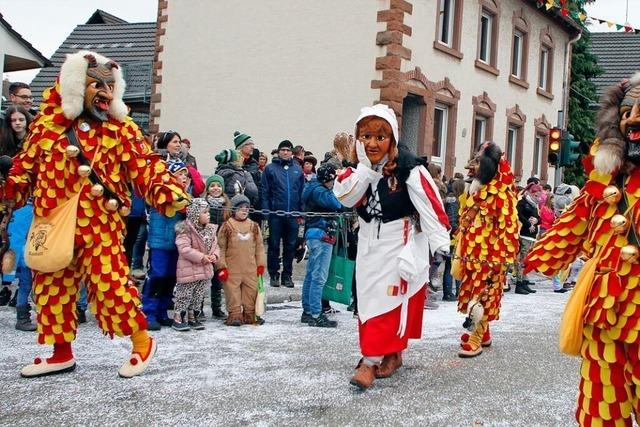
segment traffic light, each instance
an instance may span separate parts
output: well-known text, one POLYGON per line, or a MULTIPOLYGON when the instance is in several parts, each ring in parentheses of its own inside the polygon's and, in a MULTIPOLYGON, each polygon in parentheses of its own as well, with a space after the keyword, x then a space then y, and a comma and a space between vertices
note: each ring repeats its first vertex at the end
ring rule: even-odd
POLYGON ((579 148, 580 146, 580 142, 575 140, 572 134, 565 132, 562 138, 561 145, 560 162, 559 167, 572 166, 580 157, 581 153, 579 148))
POLYGON ((550 130, 549 136, 549 140, 548 161, 549 165, 554 166, 560 166, 561 154, 562 129, 555 127, 550 130))

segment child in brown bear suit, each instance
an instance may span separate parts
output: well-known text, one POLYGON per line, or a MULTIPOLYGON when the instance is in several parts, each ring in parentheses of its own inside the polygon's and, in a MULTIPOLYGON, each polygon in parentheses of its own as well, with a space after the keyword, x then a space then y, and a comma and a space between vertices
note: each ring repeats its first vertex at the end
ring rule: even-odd
POLYGON ((266 257, 259 225, 248 218, 250 201, 246 196, 239 194, 231 199, 233 216, 224 222, 219 232, 218 241, 220 249, 220 256, 217 266, 219 270, 218 274, 223 284, 228 316, 226 324, 230 326, 239 326, 243 324, 256 324, 255 308, 257 293, 257 276, 262 275, 265 270, 266 257))

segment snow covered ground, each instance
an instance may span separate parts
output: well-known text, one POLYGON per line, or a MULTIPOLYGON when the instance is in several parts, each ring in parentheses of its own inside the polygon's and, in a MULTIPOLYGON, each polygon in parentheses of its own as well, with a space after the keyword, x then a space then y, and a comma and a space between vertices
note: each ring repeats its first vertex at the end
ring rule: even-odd
POLYGON ((19 368, 37 355, 47 355, 49 348, 35 344, 35 334, 14 331, 15 310, 0 306, 0 383, 3 389, 0 404, 0 425, 239 425, 338 425, 343 426, 388 425, 463 426, 575 426, 574 413, 578 379, 579 359, 561 355, 557 349, 557 328, 564 304, 569 294, 554 294, 546 282, 537 285, 538 293, 525 296, 507 293, 503 300, 502 319, 492 324, 494 345, 476 359, 462 360, 456 354, 463 316, 455 312, 455 303, 440 302, 440 309, 425 312, 423 339, 412 343, 405 355, 404 367, 391 379, 378 380, 368 392, 357 392, 347 383, 358 359, 356 320, 340 305, 341 312, 333 316, 340 323, 337 329, 317 329, 301 324, 299 302, 270 305, 265 326, 224 327, 220 321, 208 321, 206 331, 179 333, 167 328, 155 334, 159 344, 157 356, 144 376, 128 380, 118 378, 116 370, 129 353, 130 341, 121 339, 110 340, 101 335, 93 320, 81 326, 74 347, 78 366, 75 372, 54 377, 26 380, 19 377, 19 368))

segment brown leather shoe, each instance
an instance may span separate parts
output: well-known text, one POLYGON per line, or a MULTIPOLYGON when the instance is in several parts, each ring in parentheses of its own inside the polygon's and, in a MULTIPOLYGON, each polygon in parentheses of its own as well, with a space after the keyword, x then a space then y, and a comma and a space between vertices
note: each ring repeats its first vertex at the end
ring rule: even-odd
POLYGON ((402 356, 400 352, 394 353, 384 356, 380 366, 377 370, 376 374, 376 378, 387 378, 392 376, 396 371, 396 370, 402 366, 402 356))
POLYGON ((368 389, 373 383, 376 377, 377 365, 369 366, 364 363, 360 363, 356 369, 355 375, 351 379, 349 383, 357 387, 362 391, 368 389))

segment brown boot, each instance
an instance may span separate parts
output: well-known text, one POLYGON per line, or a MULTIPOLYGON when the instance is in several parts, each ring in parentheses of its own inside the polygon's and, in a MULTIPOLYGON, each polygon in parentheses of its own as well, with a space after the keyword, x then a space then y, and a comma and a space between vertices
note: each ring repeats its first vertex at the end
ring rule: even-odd
POLYGON ((351 379, 349 383, 357 387, 362 391, 368 389, 373 383, 376 377, 376 373, 378 365, 371 366, 367 365, 361 360, 356 368, 356 373, 351 379))
POLYGON ((392 376, 396 371, 396 370, 402 366, 402 357, 401 352, 385 355, 382 361, 380 366, 377 370, 376 374, 376 378, 387 378, 392 376))
POLYGON ((247 325, 256 325, 255 312, 253 312, 245 311, 243 317, 243 323, 247 325))
POLYGON ((243 318, 241 313, 236 313, 232 314, 230 313, 226 321, 226 325, 229 326, 241 326, 243 318))

